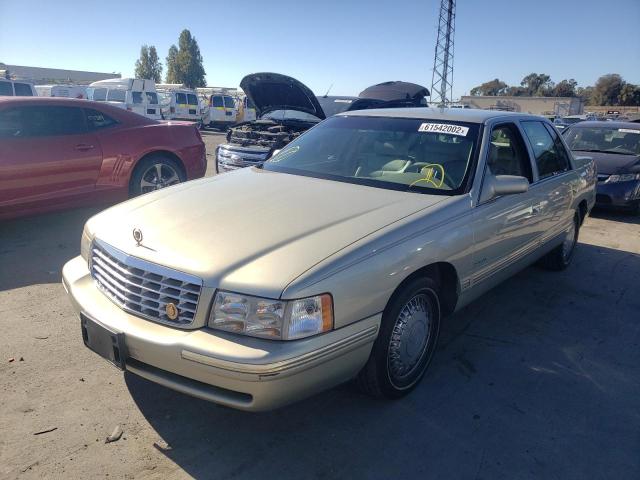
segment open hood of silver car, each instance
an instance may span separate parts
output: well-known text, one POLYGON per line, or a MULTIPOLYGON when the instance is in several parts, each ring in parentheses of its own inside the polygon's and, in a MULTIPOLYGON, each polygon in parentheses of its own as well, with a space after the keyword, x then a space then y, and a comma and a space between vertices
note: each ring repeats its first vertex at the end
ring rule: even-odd
POLYGON ((269 112, 277 110, 294 110, 304 112, 324 120, 325 115, 313 92, 306 86, 294 78, 284 75, 275 73, 263 72, 246 75, 239 85, 255 106, 257 115, 261 116, 269 112))

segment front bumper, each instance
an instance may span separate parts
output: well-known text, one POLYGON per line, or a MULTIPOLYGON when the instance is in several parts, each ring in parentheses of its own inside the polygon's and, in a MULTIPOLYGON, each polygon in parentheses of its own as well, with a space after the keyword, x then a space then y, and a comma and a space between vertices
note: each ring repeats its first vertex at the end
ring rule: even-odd
POLYGON ((250 147, 243 147, 230 144, 222 144, 216 150, 216 162, 218 173, 222 173, 250 166, 259 165, 268 159, 271 153, 270 149, 250 147))
POLYGON ((242 410, 255 411, 274 409, 332 387, 353 378, 367 361, 381 321, 380 313, 335 331, 305 339, 285 342, 246 337, 209 329, 183 330, 155 323, 125 312, 112 302, 95 286, 84 259, 76 256, 63 267, 63 284, 71 299, 74 309, 113 331, 124 334, 128 357, 125 363, 126 370, 172 389, 197 397, 242 410))
POLYGON ((596 205, 600 207, 620 207, 622 208, 631 207, 638 202, 640 202, 640 181, 636 180, 631 181, 607 183, 602 181, 598 182, 596 190, 596 205))

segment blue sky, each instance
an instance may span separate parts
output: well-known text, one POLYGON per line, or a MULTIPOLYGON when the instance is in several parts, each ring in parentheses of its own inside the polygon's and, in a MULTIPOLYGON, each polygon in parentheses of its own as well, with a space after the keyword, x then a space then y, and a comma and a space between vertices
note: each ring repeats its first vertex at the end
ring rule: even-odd
MULTIPOLYGON (((209 86, 237 86, 244 74, 260 71, 274 71, 296 77, 317 93, 324 93, 333 83, 332 94, 353 95, 372 84, 388 80, 407 80, 430 87, 437 27, 439 0, 405 1, 286 1, 274 0, 230 2, 199 1, 166 2, 161 0, 151 2, 74 0, 37 2, 0 0, 0 63, 120 73, 131 76, 141 44, 156 45, 162 61, 183 28, 188 28, 199 42, 209 86)), ((619 73, 629 82, 640 83, 640 0, 597 1, 593 0, 539 0, 535 2, 511 0, 457 0, 454 76, 454 96, 466 94, 477 85, 496 76, 513 86, 530 72, 550 74, 554 82, 573 77, 581 85, 593 84, 601 74, 619 73)))

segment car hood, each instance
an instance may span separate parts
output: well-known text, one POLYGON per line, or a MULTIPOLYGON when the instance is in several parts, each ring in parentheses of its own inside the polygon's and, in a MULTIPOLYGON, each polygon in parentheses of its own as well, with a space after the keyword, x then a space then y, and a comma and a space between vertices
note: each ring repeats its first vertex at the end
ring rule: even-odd
POLYGON ((131 255, 201 277, 207 286, 267 297, 278 298, 289 283, 306 271, 347 246, 390 224, 439 202, 448 197, 403 192, 250 168, 246 168, 213 177, 190 182, 142 196, 111 208, 92 218, 86 226, 91 235, 131 255), (142 246, 136 246, 132 233, 134 228, 141 229, 143 236, 142 246))
POLYGON ((426 87, 412 83, 400 81, 390 81, 371 86, 362 91, 359 95, 360 98, 375 99, 381 100, 387 102, 405 100, 413 100, 418 101, 425 97, 430 95, 429 91, 426 87))
POLYGON ((611 153, 582 151, 576 150, 573 154, 588 156, 594 159, 598 173, 606 174, 631 173, 640 173, 640 156, 636 155, 626 155, 611 153))
POLYGON ((325 119, 325 114, 312 91, 305 85, 293 78, 282 74, 264 72, 246 75, 240 83, 240 87, 254 104, 258 116, 277 110, 292 110, 301 111, 315 116, 321 119, 325 119))

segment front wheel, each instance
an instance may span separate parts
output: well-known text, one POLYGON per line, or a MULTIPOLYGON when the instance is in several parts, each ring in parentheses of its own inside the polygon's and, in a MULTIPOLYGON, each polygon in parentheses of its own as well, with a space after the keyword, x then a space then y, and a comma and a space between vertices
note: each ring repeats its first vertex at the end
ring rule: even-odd
POLYGON ((141 161, 136 167, 132 176, 130 184, 130 195, 135 196, 157 190, 186 181, 185 175, 182 169, 175 160, 163 155, 154 155, 141 161))
POLYGON ((380 331, 374 345, 368 362, 358 375, 357 381, 359 386, 364 392, 373 396, 392 398, 399 398, 410 392, 419 382, 426 371, 435 350, 440 326, 440 306, 436 283, 431 278, 417 278, 409 283, 396 294, 383 313, 380 331))

